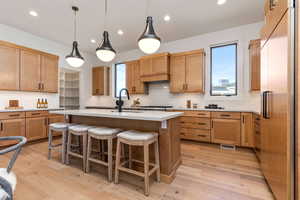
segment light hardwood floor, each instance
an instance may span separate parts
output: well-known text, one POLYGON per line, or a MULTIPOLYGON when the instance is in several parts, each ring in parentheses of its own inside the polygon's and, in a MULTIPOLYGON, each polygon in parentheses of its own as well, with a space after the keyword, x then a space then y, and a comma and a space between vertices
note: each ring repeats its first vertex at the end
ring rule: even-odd
MULTIPOLYGON (((121 174, 120 183, 116 185, 112 183, 108 183, 105 168, 92 167, 91 173, 85 174, 81 171, 80 160, 71 160, 71 166, 65 166, 59 162, 60 157, 58 153, 53 153, 53 160, 47 161, 47 142, 29 145, 24 148, 13 170, 18 175, 18 182, 15 197, 16 200, 93 200, 97 199, 110 200, 141 200, 145 199, 156 200, 228 200, 274 199, 271 194, 259 169, 259 165, 253 152, 247 149, 239 149, 236 151, 224 150, 220 150, 218 145, 188 142, 184 141, 182 144, 182 153, 183 163, 177 172, 176 178, 172 184, 157 183, 152 181, 150 188, 150 196, 146 198, 143 194, 143 184, 142 179, 137 177, 121 174)), ((0 157, 0 167, 4 167, 8 159, 7 155, 0 157)))

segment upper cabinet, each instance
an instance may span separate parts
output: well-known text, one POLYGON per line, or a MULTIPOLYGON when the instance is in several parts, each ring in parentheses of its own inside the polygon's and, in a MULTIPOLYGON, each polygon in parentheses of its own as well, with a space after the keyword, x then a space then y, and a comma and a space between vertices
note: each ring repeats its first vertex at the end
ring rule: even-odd
POLYGON ((110 79, 109 80, 110 74, 110 68, 108 67, 103 66, 99 67, 93 67, 92 72, 92 95, 99 95, 97 96, 104 95, 109 95, 109 89, 110 89, 109 85, 110 79))
POLYGON ((173 54, 171 55, 170 60, 170 91, 173 93, 204 93, 205 71, 205 53, 203 49, 198 50, 173 54))
POLYGON ((249 46, 249 56, 250 74, 250 91, 259 91, 260 89, 260 39, 256 39, 258 40, 251 40, 249 46))
POLYGON ((19 90, 19 75, 20 77, 19 64, 20 50, 12 46, 8 45, 4 45, 4 44, 0 42, 0 90, 19 90))
POLYGON ((37 92, 41 92, 58 93, 58 57, 54 55, 31 49, 13 44, 8 42, 0 41, 0 90, 15 90, 37 92))
POLYGON ((21 50, 20 63, 20 89, 23 91, 40 91, 42 87, 40 78, 41 76, 41 58, 40 54, 36 54, 35 52, 26 50, 21 50))
POLYGON ((133 60, 135 61, 130 61, 125 63, 126 67, 126 87, 128 90, 130 94, 145 94, 146 92, 146 90, 145 83, 141 81, 140 70, 141 72, 140 61, 138 60, 133 60))
POLYGON ((164 81, 169 80, 169 53, 159 53, 161 54, 156 54, 148 56, 145 56, 140 58, 140 73, 141 81, 144 82, 164 81))
POLYGON ((42 91, 47 92, 57 93, 58 91, 58 60, 56 56, 46 55, 42 55, 41 58, 41 77, 42 91))
POLYGON ((265 6, 264 10, 265 16, 265 25, 261 32, 261 38, 263 41, 263 45, 266 41, 266 40, 271 34, 274 29, 278 24, 280 20, 284 15, 288 8, 289 0, 265 0, 265 6))

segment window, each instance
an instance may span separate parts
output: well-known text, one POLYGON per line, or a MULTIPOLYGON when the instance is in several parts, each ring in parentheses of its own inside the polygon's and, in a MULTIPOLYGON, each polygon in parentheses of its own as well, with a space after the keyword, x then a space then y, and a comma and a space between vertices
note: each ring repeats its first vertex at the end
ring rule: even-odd
POLYGON ((122 88, 126 88, 126 65, 123 63, 119 63, 115 65, 115 97, 118 97, 119 93, 119 92, 122 88))
POLYGON ((235 43, 226 45, 211 47, 211 75, 210 86, 211 84, 210 90, 211 96, 237 96, 237 44, 235 43))

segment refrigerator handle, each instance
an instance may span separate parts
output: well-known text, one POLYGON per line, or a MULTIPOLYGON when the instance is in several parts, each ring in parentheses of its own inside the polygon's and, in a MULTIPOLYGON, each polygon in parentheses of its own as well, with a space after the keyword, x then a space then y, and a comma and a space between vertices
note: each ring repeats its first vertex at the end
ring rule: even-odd
POLYGON ((265 90, 262 94, 262 117, 265 118, 266 118, 266 92, 265 90))
POLYGON ((265 117, 266 119, 270 119, 271 117, 271 100, 272 92, 270 91, 266 91, 265 96, 265 100, 266 98, 265 103, 265 117))

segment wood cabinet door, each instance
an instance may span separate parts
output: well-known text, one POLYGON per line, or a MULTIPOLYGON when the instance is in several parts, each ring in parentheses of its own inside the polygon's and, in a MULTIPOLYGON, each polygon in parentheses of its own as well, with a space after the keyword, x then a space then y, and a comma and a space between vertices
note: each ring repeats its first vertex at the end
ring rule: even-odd
POLYGON ((145 59, 140 59, 140 72, 141 76, 151 76, 152 74, 152 59, 150 58, 143 58, 145 59))
POLYGON ((141 81, 140 72, 140 63, 137 59, 137 61, 133 62, 133 77, 134 93, 137 94, 145 94, 146 92, 145 83, 141 81))
POLYGON ((175 93, 180 93, 184 92, 185 88, 185 84, 186 78, 185 74, 186 72, 185 68, 186 64, 185 56, 184 55, 182 56, 171 56, 170 61, 170 92, 175 93))
MULTIPOLYGON (((262 117, 261 125, 262 143, 262 167, 264 175, 277 200, 290 199, 290 182, 291 178, 290 171, 290 154, 291 144, 290 142, 291 124, 290 120, 292 115, 291 110, 292 95, 291 94, 291 80, 292 80, 290 60, 290 46, 289 29, 290 25, 288 20, 289 16, 287 12, 286 14, 273 32, 266 44, 268 54, 266 58, 268 63, 262 67, 267 69, 266 79, 267 85, 262 88, 262 91, 270 91, 268 99, 269 108, 268 117, 262 117)), ((261 79, 265 79, 263 75, 261 79)))
POLYGON ((56 93, 58 92, 58 59, 57 57, 42 55, 41 58, 41 80, 42 86, 41 90, 45 92, 56 93))
POLYGON ((167 55, 164 55, 160 56, 156 56, 152 58, 152 75, 167 74, 169 74, 169 56, 167 55))
POLYGON ((16 48, 3 45, 0 45, 0 90, 19 90, 19 81, 20 75, 19 77, 20 68, 20 64, 19 60, 20 56, 20 50, 16 48))
MULTIPOLYGON (((66 120, 65 121, 65 117, 64 115, 60 115, 50 114, 48 120, 48 125, 52 123, 65 122, 66 120)), ((57 136, 61 135, 61 132, 58 132, 54 131, 53 130, 52 135, 57 136)), ((48 133, 47 134, 48 136, 48 133)))
POLYGON ((92 94, 95 95, 104 95, 104 67, 94 67, 92 70, 92 94))
POLYGON ((47 136, 47 128, 48 122, 47 117, 37 117, 35 118, 26 118, 26 136, 29 141, 30 141, 38 139, 46 138, 47 136))
POLYGON ((211 132, 212 142, 215 143, 225 144, 232 145, 240 145, 240 138, 241 132, 240 134, 241 129, 240 120, 226 119, 212 119, 212 127, 211 132))
POLYGON ((254 124, 253 117, 252 113, 242 113, 241 116, 242 116, 241 125, 241 146, 254 148, 255 135, 254 128, 254 124))
POLYGON ((204 64, 204 53, 200 53, 196 54, 188 55, 186 57, 186 87, 185 91, 187 92, 191 92, 204 93, 204 79, 205 75, 204 64))
POLYGON ((249 48, 250 74, 250 91, 259 91, 260 89, 260 40, 258 39, 259 40, 254 40, 250 42, 249 48))
MULTIPOLYGON (((7 120, 1 120, 0 123, 0 137, 9 136, 25 136, 25 119, 9 119, 7 120)), ((15 144, 19 141, 1 141, 0 144, 0 146, 5 146, 15 144)))
POLYGON ((31 51, 23 50, 21 50, 20 57, 20 90, 25 91, 40 91, 41 75, 41 56, 35 52, 31 51))

